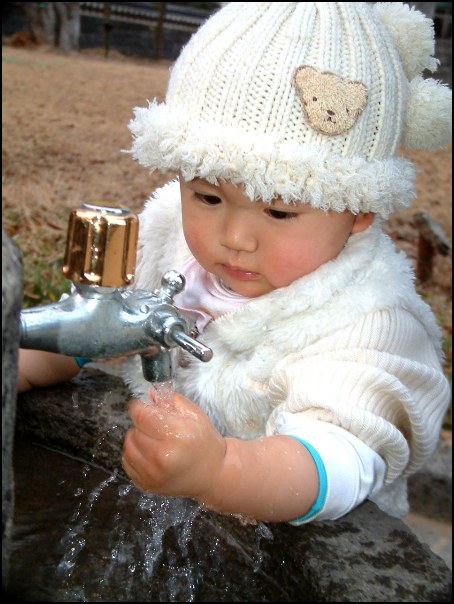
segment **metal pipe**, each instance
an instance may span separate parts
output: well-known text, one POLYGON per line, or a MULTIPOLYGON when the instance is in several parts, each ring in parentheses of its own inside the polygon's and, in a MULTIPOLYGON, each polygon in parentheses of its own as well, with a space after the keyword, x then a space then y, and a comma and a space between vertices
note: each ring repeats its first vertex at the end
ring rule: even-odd
POLYGON ((145 379, 152 381, 171 381, 172 373, 170 349, 179 345, 204 363, 212 359, 212 351, 189 335, 189 326, 173 304, 173 296, 183 290, 185 283, 184 276, 175 271, 168 271, 162 278, 161 288, 152 292, 128 289, 124 285, 131 283, 135 272, 130 259, 135 256, 135 248, 131 253, 131 245, 136 245, 137 230, 127 210, 104 205, 99 202, 84 205, 81 210, 73 211, 68 229, 68 235, 63 272, 74 282, 73 292, 56 303, 23 310, 20 317, 20 347, 45 350, 71 356, 99 359, 137 353, 141 355, 145 379))

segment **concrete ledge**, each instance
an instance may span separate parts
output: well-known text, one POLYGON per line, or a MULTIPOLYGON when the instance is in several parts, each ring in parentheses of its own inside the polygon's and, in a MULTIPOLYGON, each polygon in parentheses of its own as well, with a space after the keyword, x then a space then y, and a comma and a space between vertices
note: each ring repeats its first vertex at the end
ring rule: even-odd
POLYGON ((2 583, 6 582, 8 577, 10 544, 14 506, 13 469, 12 463, 14 440, 16 389, 16 372, 18 353, 19 331, 19 316, 23 291, 22 278, 23 274, 22 265, 22 256, 19 248, 6 234, 2 228, 2 583))
POLYGON ((409 499, 412 512, 417 513, 441 522, 452 523, 452 435, 447 434, 439 440, 437 449, 428 463, 418 472, 409 478, 409 499))
MULTIPOLYGON (((238 519, 205 512, 195 518, 191 536, 197 551, 207 551, 207 556, 197 561, 198 571, 203 579, 194 588, 193 601, 203 601, 402 602, 451 602, 451 572, 443 560, 422 544, 404 523, 383 513, 369 501, 341 520, 298 527, 282 524, 268 524, 269 533, 261 543, 260 573, 251 561, 257 554, 257 527, 242 524, 238 519), (209 556, 214 539, 219 546, 218 552, 222 557, 222 573, 213 572, 213 561, 209 556)), ((55 387, 25 393, 18 398, 16 427, 18 438, 44 444, 60 451, 74 455, 112 470, 121 468, 120 458, 123 435, 129 424, 126 409, 129 393, 121 380, 98 370, 86 367, 73 381, 55 387)), ((163 581, 158 596, 150 584, 147 598, 138 601, 171 601, 170 593, 162 594, 163 581)))

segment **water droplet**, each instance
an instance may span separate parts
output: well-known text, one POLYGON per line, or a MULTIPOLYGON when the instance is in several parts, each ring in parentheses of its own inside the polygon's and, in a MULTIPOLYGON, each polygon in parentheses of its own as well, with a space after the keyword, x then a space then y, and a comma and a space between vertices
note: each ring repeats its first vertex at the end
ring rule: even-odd
POLYGON ((120 497, 125 497, 130 491, 132 487, 131 483, 127 485, 122 485, 118 488, 118 492, 120 497))

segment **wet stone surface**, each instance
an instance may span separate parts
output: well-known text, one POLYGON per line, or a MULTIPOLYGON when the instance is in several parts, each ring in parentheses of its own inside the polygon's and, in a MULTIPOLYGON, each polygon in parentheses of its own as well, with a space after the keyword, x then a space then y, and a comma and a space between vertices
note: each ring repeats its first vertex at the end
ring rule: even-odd
POLYGON ((27 393, 18 397, 14 470, 16 495, 9 591, 10 597, 35 601, 279 601, 394 602, 451 601, 451 573, 443 560, 422 544, 404 523, 383 513, 373 503, 366 503, 341 520, 295 527, 285 524, 245 524, 235 517, 227 517, 203 510, 193 502, 178 498, 161 498, 140 492, 126 479, 120 469, 121 443, 129 422, 127 415, 128 391, 119 379, 87 366, 73 381, 60 386, 27 393), (58 451, 51 451, 30 443, 40 443, 58 451))

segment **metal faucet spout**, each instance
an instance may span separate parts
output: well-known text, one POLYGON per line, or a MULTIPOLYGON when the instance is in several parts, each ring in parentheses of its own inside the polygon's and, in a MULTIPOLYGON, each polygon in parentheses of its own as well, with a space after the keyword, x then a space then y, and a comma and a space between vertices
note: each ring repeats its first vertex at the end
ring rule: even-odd
POLYGON ((146 380, 150 382, 171 382, 173 374, 173 369, 172 364, 171 353, 169 349, 162 347, 156 347, 155 351, 152 349, 141 353, 143 375, 146 380))
MULTIPOLYGON (((170 349, 179 345, 204 363, 212 359, 212 350, 189 336, 189 325, 169 300, 167 292, 163 295, 161 289, 151 293, 144 290, 128 290, 115 288, 76 285, 75 290, 71 295, 56 303, 23 310, 20 319, 20 347, 56 352, 70 356, 78 356, 98 359, 140 353, 142 357, 144 376, 148 381, 168 381, 172 376, 170 349)), ((168 287, 168 274, 174 277, 176 272, 172 271, 163 276, 164 287, 168 287)))
MULTIPOLYGON (((126 251, 124 242, 120 244, 120 254, 102 248, 101 243, 114 239, 99 226, 110 224, 109 219, 113 216, 115 243, 118 250, 119 211, 96 204, 88 204, 81 213, 88 224, 88 230, 95 229, 95 235, 87 236, 85 223, 82 235, 70 221, 65 259, 64 273, 71 276, 75 287, 72 293, 56 303, 23 310, 20 317, 20 346, 60 353, 64 355, 99 359, 139 353, 142 358, 142 365, 145 379, 151 382, 168 381, 172 379, 172 370, 170 349, 179 346, 203 362, 209 361, 212 357, 212 351, 189 335, 189 326, 173 304, 173 296, 184 289, 185 282, 184 277, 175 271, 168 271, 162 278, 161 288, 153 292, 128 289, 124 286, 131 282, 133 275, 130 262, 131 255, 130 250, 126 251), (128 270, 117 266, 119 259, 128 259, 128 270), (87 252, 81 245, 81 240, 91 243, 93 249, 87 252), (119 274, 123 282, 118 283, 119 274), (101 271, 93 270, 101 266, 101 271)), ((130 216, 124 209, 119 217, 130 216)), ((132 229, 130 224, 127 230, 131 234, 132 229)))

